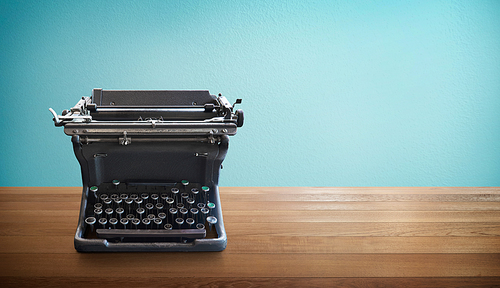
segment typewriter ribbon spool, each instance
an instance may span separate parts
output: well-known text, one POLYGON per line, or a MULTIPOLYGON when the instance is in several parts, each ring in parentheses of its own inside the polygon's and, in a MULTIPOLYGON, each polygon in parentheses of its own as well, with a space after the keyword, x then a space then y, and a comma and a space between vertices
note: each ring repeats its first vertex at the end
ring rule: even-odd
POLYGON ((227 238, 223 222, 218 186, 220 168, 228 150, 229 136, 235 135, 238 127, 243 126, 243 110, 234 110, 234 105, 242 102, 239 98, 232 106, 225 97, 211 95, 208 91, 140 90, 110 90, 94 89, 91 97, 82 97, 74 107, 58 115, 50 108, 55 126, 64 126, 64 132, 71 137, 75 155, 81 167, 83 189, 79 219, 74 242, 76 250, 82 252, 131 251, 220 251, 226 248, 227 238))

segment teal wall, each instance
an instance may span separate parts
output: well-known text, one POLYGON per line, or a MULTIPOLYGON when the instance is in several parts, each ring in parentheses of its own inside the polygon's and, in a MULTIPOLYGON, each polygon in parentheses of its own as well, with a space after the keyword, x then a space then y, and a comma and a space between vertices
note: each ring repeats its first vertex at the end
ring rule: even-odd
POLYGON ((79 167, 73 154, 70 139, 61 128, 54 127, 48 108, 52 106, 58 113, 73 106, 81 96, 90 95, 92 88, 117 89, 207 89, 214 94, 221 93, 231 101, 242 97, 246 123, 231 140, 221 179, 221 186, 500 186, 500 1, 469 0, 461 1, 182 1, 0 1, 0 106, 2 117, 0 135, 0 186, 81 186, 79 167))

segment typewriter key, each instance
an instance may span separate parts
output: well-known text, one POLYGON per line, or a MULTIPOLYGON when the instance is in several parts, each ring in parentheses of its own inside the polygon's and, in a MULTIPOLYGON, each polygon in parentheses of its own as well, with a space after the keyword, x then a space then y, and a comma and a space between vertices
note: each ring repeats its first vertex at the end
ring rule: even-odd
POLYGON ((164 229, 168 230, 172 230, 172 224, 168 223, 164 225, 164 229))
POLYGON ((137 208, 138 207, 142 206, 140 204, 144 201, 140 198, 138 198, 133 201, 137 204, 137 208))
POLYGON ((98 224, 101 224, 105 230, 106 226, 105 226, 107 223, 107 219, 105 218, 100 218, 98 222, 100 223, 98 224))
POLYGON ((192 188, 191 190, 192 194, 197 195, 199 192, 200 191, 196 188, 192 188))
POLYGON ((174 203, 174 199, 169 197, 166 199, 166 203, 170 206, 174 203))
POLYGON ((207 202, 209 198, 209 193, 208 195, 209 190, 210 190, 208 186, 202 186, 202 190, 204 193, 204 201, 202 201, 206 203, 207 202))
POLYGON ((210 230, 211 230, 212 225, 217 223, 217 218, 214 216, 208 216, 206 220, 209 224, 210 230))
POLYGON ((178 225, 179 227, 179 229, 184 222, 184 219, 182 218, 176 218, 175 221, 178 225))
POLYGON ((195 202, 194 198, 189 198, 185 201, 190 205, 188 206, 192 206, 195 202))
POLYGON ((112 200, 108 198, 104 200, 103 201, 105 205, 110 205, 112 202, 112 200))
POLYGON ((94 209, 94 213, 97 217, 97 215, 101 215, 103 211, 102 209, 96 208, 98 209, 94 209))
POLYGON ((208 205, 207 206, 210 210, 210 215, 211 215, 214 213, 212 212, 215 207, 215 203, 211 202, 210 202, 206 204, 208 205))
POLYGON ((185 218, 188 212, 188 209, 187 209, 183 207, 184 208, 181 208, 178 210, 179 212, 182 216, 183 217, 185 218))
POLYGON ((158 218, 163 220, 164 219, 166 218, 166 213, 161 212, 161 213, 158 214, 158 218))
POLYGON ((121 220, 120 218, 120 222, 124 227, 125 230, 127 226, 127 225, 129 222, 130 221, 126 218, 122 218, 121 220))
POLYGON ((172 223, 174 220, 175 216, 177 213, 177 209, 175 208, 170 208, 169 211, 170 215, 171 213, 172 223))
POLYGON ((85 219, 85 223, 89 225, 91 227, 91 231, 93 231, 93 226, 96 222, 96 218, 94 217, 88 217, 85 219))
POLYGON ((136 217, 132 214, 128 214, 126 218, 130 221, 134 219, 136 217))
POLYGON ((157 201, 159 197, 158 194, 151 194, 151 199, 155 201, 157 201))
POLYGON ((178 203, 177 202, 176 207, 179 209, 184 207, 184 204, 182 203, 178 203))
POLYGON ((118 194, 112 194, 110 197, 112 200, 119 199, 120 198, 118 194))
POLYGON ((137 229, 139 224, 141 223, 141 220, 140 220, 136 218, 135 218, 131 221, 132 223, 135 227, 135 229, 137 229))
POLYGON ((94 208, 97 209, 102 209, 103 206, 102 203, 96 203, 95 205, 94 203, 94 208))
POLYGON ((118 219, 114 218, 110 218, 109 221, 109 223, 114 227, 112 228, 116 228, 116 224, 118 223, 118 219))
POLYGON ((198 203, 197 205, 198 209, 202 209, 205 208, 205 204, 203 203, 198 203))
POLYGON ((149 198, 149 194, 147 193, 143 193, 142 192, 141 197, 143 200, 147 200, 149 198))
POLYGON ((101 200, 103 201, 107 199, 108 199, 108 195, 106 194, 101 194, 100 197, 101 200))
POLYGON ((190 209, 191 215, 192 218, 197 219, 198 217, 199 210, 196 208, 192 208, 190 209))
POLYGON ((153 220, 157 217, 153 214, 149 214, 148 213, 147 218, 152 221, 153 220))
POLYGON ((111 208, 106 208, 105 211, 106 214, 109 215, 113 214, 113 209, 111 208))
POLYGON ((203 224, 199 223, 197 225, 196 223, 196 228, 202 230, 200 229, 205 229, 205 226, 203 224))
POLYGON ((139 215, 141 220, 142 220, 142 217, 145 212, 145 209, 143 208, 137 208, 136 211, 139 215))
POLYGON ((187 218, 185 222, 189 225, 189 228, 191 228, 191 227, 195 222, 195 220, 191 218, 187 218))
POLYGON ((124 209, 120 207, 121 208, 117 208, 116 210, 116 214, 117 213, 119 218, 121 219, 122 217, 123 212, 124 214, 124 209))
POLYGON ((154 207, 155 206, 151 203, 146 203, 146 204, 145 206, 149 214, 151 212, 154 207))
POLYGON ((142 219, 142 223, 146 226, 146 229, 148 229, 148 225, 150 224, 151 220, 147 218, 143 218, 145 219, 142 219))
POLYGON ((129 198, 133 200, 134 200, 138 199, 138 195, 136 194, 131 194, 129 198))
POLYGON ((200 210, 202 217, 202 221, 203 223, 206 219, 206 217, 207 217, 210 210, 207 208, 205 207, 201 209, 200 210))
POLYGON ((158 229, 160 226, 161 223, 162 225, 162 219, 161 218, 157 218, 153 220, 155 221, 154 222, 157 226, 158 229))
POLYGON ((165 206, 161 203, 157 203, 155 206, 158 211, 162 210, 164 207, 165 206))
POLYGON ((186 186, 189 185, 189 181, 187 180, 182 180, 181 182, 184 187, 185 190, 186 188, 186 186))
POLYGON ((175 202, 178 202, 178 199, 177 194, 179 193, 179 189, 174 187, 174 188, 171 189, 172 194, 172 198, 176 199, 175 200, 175 202))
POLYGON ((127 200, 128 199, 128 195, 126 194, 120 194, 120 198, 123 200, 127 200))
POLYGON ((97 186, 91 186, 90 189, 90 191, 94 193, 94 197, 97 198, 97 194, 98 188, 97 186))
POLYGON ((119 180, 113 180, 112 183, 115 187, 117 190, 118 188, 118 184, 119 186, 120 182, 119 180))
POLYGON ((168 198, 168 194, 164 194, 166 193, 162 194, 161 195, 161 199, 166 200, 168 198))

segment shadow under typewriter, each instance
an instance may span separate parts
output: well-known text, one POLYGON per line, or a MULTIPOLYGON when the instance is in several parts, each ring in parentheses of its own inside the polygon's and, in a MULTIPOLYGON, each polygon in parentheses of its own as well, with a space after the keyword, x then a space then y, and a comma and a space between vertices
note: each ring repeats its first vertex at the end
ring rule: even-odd
POLYGON ((72 108, 58 115, 51 109, 56 126, 64 126, 64 132, 72 137, 73 148, 81 167, 83 187, 79 221, 75 237, 75 248, 82 252, 129 251, 220 251, 226 248, 227 238, 224 226, 218 188, 219 171, 228 149, 229 138, 243 123, 243 114, 241 110, 233 112, 233 106, 224 97, 211 95, 206 91, 113 91, 94 89, 91 97, 84 97, 72 108))

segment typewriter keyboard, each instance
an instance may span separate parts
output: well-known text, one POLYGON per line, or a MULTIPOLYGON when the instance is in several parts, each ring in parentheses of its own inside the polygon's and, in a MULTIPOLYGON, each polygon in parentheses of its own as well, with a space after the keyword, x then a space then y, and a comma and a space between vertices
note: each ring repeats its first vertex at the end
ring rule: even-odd
POLYGON ((151 184, 121 183, 117 179, 111 183, 104 183, 98 186, 91 186, 89 194, 85 217, 85 222, 88 238, 95 238, 113 239, 119 241, 151 241, 151 237, 158 241, 180 241, 185 242, 203 238, 212 238, 215 231, 212 227, 217 221, 214 203, 210 201, 210 187, 184 180, 179 183, 155 183, 151 184))

